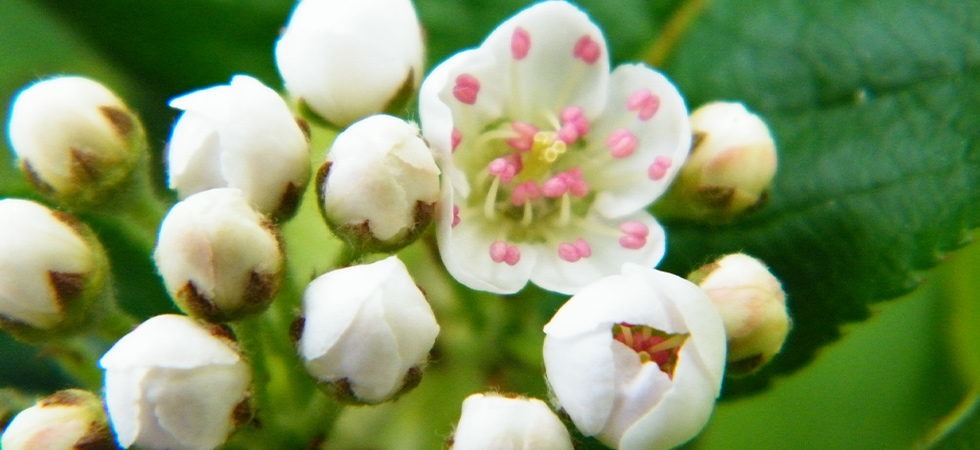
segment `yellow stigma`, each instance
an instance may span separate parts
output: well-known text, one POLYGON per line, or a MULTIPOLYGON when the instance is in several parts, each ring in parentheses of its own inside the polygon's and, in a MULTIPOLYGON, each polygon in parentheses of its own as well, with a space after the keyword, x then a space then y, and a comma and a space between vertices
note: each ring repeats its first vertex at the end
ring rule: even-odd
POLYGON ((538 181, 548 174, 550 166, 563 154, 567 151, 566 143, 557 138, 557 133, 553 132, 539 132, 534 135, 533 145, 528 154, 524 159, 522 171, 518 177, 519 181, 531 180, 538 181))

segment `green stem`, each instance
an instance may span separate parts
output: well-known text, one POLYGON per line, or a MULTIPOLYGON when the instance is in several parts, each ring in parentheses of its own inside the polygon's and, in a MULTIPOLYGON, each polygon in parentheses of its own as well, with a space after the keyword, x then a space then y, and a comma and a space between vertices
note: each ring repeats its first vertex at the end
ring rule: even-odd
POLYGON ((75 381, 82 388, 95 392, 100 390, 102 382, 102 373, 97 363, 101 355, 101 341, 96 346, 90 339, 83 336, 79 336, 62 340, 42 347, 40 354, 50 358, 56 362, 61 370, 75 381))
POLYGON ((665 25, 660 33, 644 54, 643 60, 652 66, 659 67, 667 60, 681 39, 696 19, 704 10, 710 0, 684 0, 665 25))

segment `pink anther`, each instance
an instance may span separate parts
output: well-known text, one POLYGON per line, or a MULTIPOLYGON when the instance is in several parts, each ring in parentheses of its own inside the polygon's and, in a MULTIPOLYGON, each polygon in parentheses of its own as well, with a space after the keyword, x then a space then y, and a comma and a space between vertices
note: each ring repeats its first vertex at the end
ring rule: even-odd
POLYGON ((506 142, 510 147, 516 150, 524 152, 531 150, 534 143, 534 138, 538 130, 538 128, 528 123, 519 121, 515 121, 510 124, 512 129, 517 136, 507 139, 506 142))
POLYGON ((451 149, 454 153, 460 143, 462 139, 462 134, 460 130, 454 127, 451 133, 451 149))
POLYGON ((515 186, 511 194, 510 201, 515 206, 521 206, 530 201, 536 200, 541 197, 541 190, 534 181, 527 181, 516 186, 515 186))
POLYGON ((591 256, 591 249, 588 243, 584 239, 580 238, 572 243, 561 243, 558 247, 558 251, 559 257, 568 262, 576 262, 581 259, 591 256))
POLYGON ((468 105, 472 105, 476 103, 478 94, 480 89, 480 83, 477 78, 469 74, 462 74, 456 77, 453 93, 454 97, 459 101, 468 105))
POLYGON ((574 167, 560 174, 565 179, 569 192, 576 197, 583 197, 589 194, 589 186, 582 176, 582 169, 578 167, 574 167))
POLYGON ((652 164, 648 168, 648 176, 650 179, 655 181, 663 179, 672 165, 672 161, 670 157, 664 156, 657 156, 652 164))
POLYGON ((459 216, 460 211, 460 207, 457 205, 453 205, 452 214, 453 214, 452 223, 451 227, 455 228, 461 221, 460 214, 459 216))
POLYGON ((541 187, 541 192, 545 197, 552 198, 557 198, 563 196, 569 189, 566 178, 559 174, 550 178, 543 183, 541 187))
POLYGON ((520 251, 518 247, 509 244, 503 241, 495 241, 490 246, 489 252, 492 260, 498 263, 505 263, 512 266, 517 264, 520 259, 520 251))
POLYGON ((529 33, 524 29, 518 26, 514 31, 511 41, 511 49, 512 55, 515 60, 521 60, 526 57, 529 52, 531 44, 529 33))
POLYGON ((609 149, 612 156, 616 158, 624 158, 633 154, 637 146, 638 141, 635 135, 628 129, 618 129, 611 134, 605 143, 609 149))
POLYGON ((585 35, 580 38, 576 43, 573 50, 573 55, 578 58, 591 65, 597 61, 601 54, 601 46, 589 36, 585 35))
POLYGON ((649 229, 647 225, 634 220, 624 222, 620 225, 619 229, 624 235, 619 239, 619 243, 623 248, 636 250, 642 248, 646 245, 649 234, 649 229))
POLYGON ((630 96, 627 102, 627 109, 638 113, 638 117, 642 120, 646 121, 653 117, 660 107, 660 98, 649 91, 650 90, 643 89, 635 92, 630 96))
POLYGON ((563 109, 559 116, 562 125, 558 133, 558 138, 567 144, 571 144, 583 136, 588 133, 590 122, 585 116, 581 108, 576 106, 571 106, 563 109))
POLYGON ((507 183, 513 180, 514 176, 518 174, 522 168, 520 158, 515 154, 514 154, 503 157, 499 157, 491 161, 488 165, 487 169, 489 174, 499 177, 502 182, 507 183))

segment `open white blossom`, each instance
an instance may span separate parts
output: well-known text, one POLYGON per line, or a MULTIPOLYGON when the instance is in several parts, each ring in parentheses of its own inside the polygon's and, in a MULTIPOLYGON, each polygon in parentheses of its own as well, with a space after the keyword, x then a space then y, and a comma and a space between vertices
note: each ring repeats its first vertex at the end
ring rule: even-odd
POLYGON ((456 279, 471 288, 499 293, 518 292, 529 280, 542 288, 572 294, 586 283, 617 272, 624 261, 653 267, 664 255, 664 231, 645 208, 665 190, 688 154, 691 138, 686 106, 676 88, 661 73, 642 65, 623 65, 609 73, 609 56, 602 32, 583 12, 561 0, 538 3, 498 26, 480 47, 456 54, 436 68, 423 83, 420 96, 420 113, 424 135, 436 151, 445 178, 437 222, 440 253, 447 268, 456 279))
POLYGON ((237 74, 228 85, 214 86, 189 93, 172 100, 169 105, 183 111, 173 128, 168 147, 168 165, 169 185, 182 198, 204 190, 220 187, 234 187, 242 190, 255 208, 267 215, 288 216, 293 213, 310 178, 309 143, 303 127, 294 117, 285 101, 274 91, 252 77, 237 74))
POLYGON ((573 446, 567 430, 559 418, 541 400, 516 396, 507 396, 491 393, 470 395, 463 402, 461 415, 452 438, 451 450, 572 450, 573 446))
POLYGON ((563 305, 545 327, 544 358, 547 379, 556 400, 583 434, 596 436, 606 445, 623 450, 649 450, 675 447, 695 436, 706 424, 721 386, 726 354, 724 324, 710 300, 698 286, 675 275, 627 263, 621 274, 606 277, 587 286, 563 305))
POLYGON ((377 262, 334 270, 318 277, 309 284, 303 296, 303 310, 304 324, 298 345, 308 371, 318 380, 326 384, 342 400, 360 403, 378 403, 386 401, 415 386, 420 379, 421 371, 440 329, 423 294, 415 284, 403 263, 395 255, 377 262))
POLYGON ((334 231, 355 247, 373 249, 395 249, 412 242, 430 223, 434 206, 440 197, 439 180, 440 173, 429 148, 418 134, 418 128, 413 124, 389 115, 373 115, 355 123, 338 135, 327 156, 327 161, 318 173, 317 190, 325 219, 334 231))
POLYGON ((242 418, 243 411, 247 411, 251 372, 232 340, 222 333, 220 326, 203 324, 186 316, 167 314, 150 318, 119 340, 99 361, 104 371, 104 395, 111 425, 120 447, 136 446, 148 449, 210 449, 221 445, 242 418))
POLYGON ((411 0, 302 0, 296 7, 275 49, 276 63, 288 91, 305 102, 312 110, 337 126, 344 126, 369 115, 386 111, 400 102, 404 102, 417 87, 422 75, 423 48, 421 28, 411 0))

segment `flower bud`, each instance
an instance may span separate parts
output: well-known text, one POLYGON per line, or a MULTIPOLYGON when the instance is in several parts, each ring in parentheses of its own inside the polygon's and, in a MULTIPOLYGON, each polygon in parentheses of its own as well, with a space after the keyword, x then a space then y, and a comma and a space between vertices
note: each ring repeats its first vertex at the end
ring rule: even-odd
POLYGON ((70 214, 53 210, 32 201, 17 199, 2 199, 0 203, 0 328, 23 340, 36 341, 80 331, 96 314, 99 301, 107 294, 108 259, 93 232, 83 223, 70 214))
POLYGON ((780 351, 790 329, 791 321, 787 312, 785 294, 779 282, 761 261, 743 254, 730 254, 700 268, 687 277, 699 285, 711 299, 724 321, 728 343, 728 372, 737 375, 748 374, 762 367, 780 351))
POLYGON ((454 432, 450 448, 454 450, 572 450, 573 446, 567 430, 562 422, 541 400, 516 396, 507 396, 489 393, 471 395, 464 400, 460 419, 454 432))
POLYGON ((193 194, 175 205, 161 223, 154 259, 168 291, 183 312, 213 322, 222 322, 261 312, 268 306, 277 292, 281 282, 284 260, 277 226, 250 206, 241 191, 231 188, 219 188, 193 194))
POLYGON ((440 172, 428 147, 419 135, 417 126, 392 116, 376 115, 359 121, 337 136, 327 156, 327 162, 319 169, 317 183, 321 209, 326 221, 335 232, 355 248, 370 251, 393 251, 414 241, 431 221, 435 203, 440 196, 439 183, 440 172))
POLYGON ((303 299, 303 326, 298 344, 300 353, 310 374, 319 381, 325 383, 323 387, 344 402, 374 404, 392 399, 412 388, 420 381, 422 367, 439 331, 434 315, 423 294, 414 283, 405 266, 397 257, 392 256, 378 262, 334 270, 318 277, 307 286, 303 299))
POLYGON ((183 198, 197 192, 218 187, 234 187, 242 190, 254 207, 264 214, 282 218, 289 217, 295 212, 310 175, 309 144, 303 124, 295 119, 285 101, 274 91, 252 77, 237 75, 226 85, 221 85, 195 91, 172 100, 170 105, 183 111, 173 128, 168 147, 169 186, 183 198))
POLYGON ((137 446, 147 449, 212 449, 224 443, 231 431, 250 416, 249 398, 250 372, 227 328, 198 322, 185 316, 167 314, 150 318, 119 340, 99 361, 104 371, 104 395, 111 425, 121 447, 137 446))
POLYGON ((71 208, 89 208, 110 200, 111 193, 127 180, 146 150, 145 134, 137 116, 111 91, 95 81, 80 76, 63 76, 42 80, 21 91, 14 101, 10 112, 9 135, 12 150, 17 156, 20 166, 30 183, 40 192, 71 208))
POLYGON ((666 196, 658 206, 663 213, 693 220, 715 222, 725 222, 754 207, 758 207, 767 198, 768 190, 776 171, 777 159, 775 144, 768 128, 761 118, 745 109, 741 103, 713 102, 699 108, 690 115, 691 125, 695 138, 691 154, 666 196))
POLYGON ((57 392, 40 400, 33 406, 22 411, 10 422, 0 439, 0 448, 7 450, 37 450, 116 449, 108 424, 101 399, 96 395, 84 390, 69 389, 57 392))
POLYGON ((707 422, 721 387, 725 358, 725 338, 722 320, 704 292, 695 285, 677 276, 633 264, 624 264, 621 275, 608 276, 586 286, 561 307, 545 327, 544 360, 547 378, 555 399, 583 434, 596 437, 606 445, 623 450, 665 449, 680 445, 695 436, 707 422))
POLYGON ((421 28, 411 0, 362 0, 357 2, 340 0, 301 0, 295 9, 275 49, 276 63, 288 91, 300 99, 317 114, 337 126, 343 127, 371 114, 395 110, 408 102, 421 81, 423 52, 421 28))

